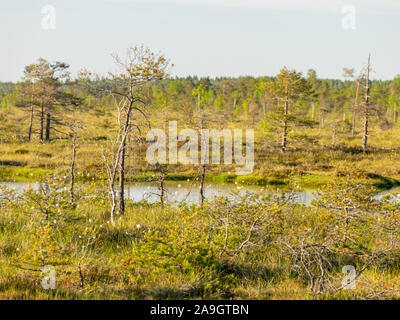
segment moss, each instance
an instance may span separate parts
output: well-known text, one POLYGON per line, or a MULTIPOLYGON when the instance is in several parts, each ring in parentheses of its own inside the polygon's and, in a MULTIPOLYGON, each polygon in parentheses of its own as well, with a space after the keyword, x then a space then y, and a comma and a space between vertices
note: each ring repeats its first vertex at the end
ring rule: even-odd
POLYGON ((7 167, 0 167, 0 180, 5 181, 33 181, 38 180, 43 178, 47 175, 52 173, 52 171, 46 169, 34 168, 7 167))
MULTIPOLYGON (((241 184, 248 185, 288 187, 294 179, 300 187, 310 189, 316 189, 326 184, 334 177, 345 178, 344 174, 322 172, 308 173, 304 172, 296 175, 286 175, 270 173, 270 176, 253 175, 239 176, 227 173, 221 174, 208 173, 206 176, 206 181, 214 183, 224 184, 228 184, 237 182, 241 184)), ((0 166, 0 180, 5 181, 37 181, 49 174, 55 174, 55 170, 40 168, 30 168, 15 166, 0 166)), ((400 186, 399 180, 393 178, 371 173, 362 173, 356 172, 353 177, 358 180, 370 180, 375 187, 380 190, 385 190, 400 186)), ((192 180, 198 176, 195 173, 190 172, 186 173, 169 173, 166 177, 166 181, 181 181, 192 180)), ((127 181, 136 182, 148 182, 156 179, 159 173, 153 172, 148 172, 138 175, 128 176, 127 181)), ((95 174, 85 174, 76 176, 76 181, 90 181, 94 180, 99 181, 107 179, 103 173, 99 172, 95 174)), ((62 175, 69 174, 65 171, 62 171, 62 175)))
POLYGON ((317 188, 328 183, 331 177, 327 176, 312 174, 306 174, 308 175, 303 175, 296 178, 299 185, 304 188, 317 188))
POLYGON ((264 186, 268 185, 275 186, 283 186, 287 185, 287 181, 285 179, 273 177, 266 177, 249 175, 247 176, 240 176, 236 177, 236 181, 247 185, 260 185, 264 186))
POLYGON ((381 177, 371 180, 374 182, 372 182, 375 188, 376 187, 377 189, 384 190, 390 189, 396 187, 400 185, 400 182, 397 180, 393 178, 384 177, 380 176, 381 177))

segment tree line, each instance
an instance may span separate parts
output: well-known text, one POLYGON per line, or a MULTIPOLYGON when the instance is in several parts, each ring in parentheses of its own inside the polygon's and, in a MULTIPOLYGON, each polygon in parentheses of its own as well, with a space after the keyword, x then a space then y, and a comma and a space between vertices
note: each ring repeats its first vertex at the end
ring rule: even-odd
MULTIPOLYGON (((83 68, 75 78, 71 76, 68 64, 63 62, 50 62, 42 58, 25 67, 24 74, 20 82, 12 85, 8 83, 1 85, 3 109, 11 105, 24 111, 27 119, 26 141, 31 141, 34 134, 41 143, 47 143, 64 132, 59 128, 67 128, 68 138, 72 140, 71 197, 73 202, 74 171, 78 133, 85 125, 76 114, 95 110, 99 112, 113 112, 117 124, 109 141, 110 148, 101 150, 109 185, 111 210, 111 220, 117 211, 122 215, 125 210, 124 187, 126 150, 140 134, 143 123, 138 120, 141 115, 149 126, 165 126, 168 121, 180 119, 184 124, 199 129, 218 126, 226 128, 233 125, 242 127, 259 128, 261 132, 271 130, 279 133, 281 140, 278 145, 282 154, 290 150, 290 132, 293 127, 314 127, 327 128, 332 131, 332 146, 335 147, 338 131, 354 136, 360 132, 360 146, 365 153, 368 148, 369 127, 372 116, 384 128, 389 128, 398 122, 400 95, 400 75, 391 81, 371 81, 370 76, 372 70, 370 56, 364 69, 357 72, 351 68, 344 68, 343 73, 346 81, 318 78, 316 71, 310 69, 305 76, 300 72, 283 67, 275 77, 205 78, 192 77, 180 78, 169 77, 170 61, 162 54, 153 52, 142 45, 128 48, 125 58, 113 56, 118 71, 103 77, 83 68), (137 129, 138 135, 132 134, 137 129)), ((203 163, 201 178, 201 196, 203 201, 204 182, 207 166, 203 163)), ((165 176, 165 169, 158 165, 157 169, 165 176)))
MULTIPOLYGON (((264 125, 265 130, 272 126, 281 130, 280 148, 283 152, 287 149, 288 139, 288 130, 290 126, 316 126, 332 128, 332 145, 338 132, 347 132, 353 136, 359 131, 362 135, 362 147, 365 151, 368 146, 368 128, 370 117, 375 117, 382 128, 389 128, 398 122, 400 99, 400 75, 389 81, 370 81, 371 64, 369 60, 364 70, 360 70, 357 75, 353 68, 343 68, 343 76, 347 80, 319 79, 315 70, 309 70, 306 75, 284 67, 278 75, 272 77, 206 78, 191 77, 181 78, 173 78, 166 76, 161 79, 150 79, 141 85, 142 96, 146 101, 146 110, 159 114, 161 110, 168 110, 169 114, 178 117, 183 112, 187 115, 193 115, 201 104, 207 118, 223 117, 226 123, 239 121, 249 126, 264 125)), ((30 141, 35 120, 39 124, 37 134, 41 142, 50 141, 52 131, 57 132, 57 126, 62 124, 63 115, 75 110, 83 111, 94 108, 100 111, 116 109, 114 95, 121 87, 121 81, 112 76, 104 77, 97 76, 90 79, 82 86, 82 79, 71 77, 68 64, 61 62, 50 62, 41 58, 26 67, 21 81, 15 84, 9 83, 0 84, 3 109, 10 105, 26 110, 28 122, 26 138, 30 141)))

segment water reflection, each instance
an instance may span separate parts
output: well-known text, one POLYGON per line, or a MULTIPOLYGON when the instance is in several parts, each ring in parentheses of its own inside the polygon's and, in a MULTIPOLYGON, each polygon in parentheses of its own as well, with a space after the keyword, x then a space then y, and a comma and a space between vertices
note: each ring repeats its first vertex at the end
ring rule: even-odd
MULTIPOLYGON (((230 196, 233 190, 242 195, 248 192, 252 192, 256 193, 260 192, 276 196, 284 194, 285 191, 254 186, 249 186, 225 184, 206 184, 205 191, 205 195, 206 199, 210 200, 220 196, 230 196)), ((167 202, 181 202, 183 201, 189 204, 196 204, 200 203, 199 184, 194 184, 186 182, 167 182, 166 185, 167 192, 166 197, 167 202)), ((126 197, 136 202, 144 200, 151 202, 159 201, 160 197, 160 193, 157 185, 148 183, 136 183, 132 184, 127 184, 125 192, 126 197)), ((18 193, 31 187, 35 190, 39 189, 39 182, 1 182, 2 185, 5 185, 16 190, 18 193)), ((309 205, 314 198, 313 194, 313 190, 305 190, 295 193, 295 201, 300 204, 309 205)))

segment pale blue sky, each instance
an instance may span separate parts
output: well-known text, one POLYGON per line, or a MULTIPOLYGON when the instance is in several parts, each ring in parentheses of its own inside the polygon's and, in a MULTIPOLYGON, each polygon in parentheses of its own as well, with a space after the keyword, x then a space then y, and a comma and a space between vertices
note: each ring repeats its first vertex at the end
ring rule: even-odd
POLYGON ((375 78, 389 79, 400 73, 400 0, 176 0, 1 0, 0 5, 0 81, 17 80, 22 76, 24 66, 40 58, 69 62, 74 73, 84 66, 93 71, 104 74, 113 69, 111 53, 123 53, 128 46, 142 43, 156 51, 161 50, 175 64, 170 74, 181 76, 191 75, 206 76, 274 75, 285 65, 303 72, 311 68, 315 69, 320 77, 341 77, 343 67, 355 67, 358 71, 365 63, 371 51, 375 78), (41 25, 42 16, 41 9, 48 3, 56 8, 56 29, 44 31, 41 25), (342 29, 343 5, 354 5, 356 9, 356 30, 346 30, 342 29))

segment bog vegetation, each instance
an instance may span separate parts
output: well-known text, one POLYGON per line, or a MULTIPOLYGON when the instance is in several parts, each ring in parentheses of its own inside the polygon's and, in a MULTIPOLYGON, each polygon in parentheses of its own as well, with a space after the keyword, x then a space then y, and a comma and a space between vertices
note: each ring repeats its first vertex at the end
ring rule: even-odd
POLYGON ((20 83, 0 83, 0 181, 26 180, 39 182, 39 188, 18 192, 2 184, 0 194, 0 298, 9 299, 345 299, 395 299, 400 297, 400 205, 392 195, 376 198, 377 192, 395 187, 400 176, 400 146, 396 138, 399 133, 400 77, 387 81, 370 80, 374 65, 369 57, 363 70, 344 69, 345 81, 318 78, 314 69, 305 74, 284 67, 275 77, 207 78, 170 78, 171 64, 167 58, 142 46, 129 48, 125 57, 113 56, 118 71, 102 77, 84 69, 76 76, 70 75, 68 63, 39 60, 26 67, 20 83), (148 145, 146 134, 151 127, 167 130, 169 121, 178 121, 179 128, 255 129, 255 170, 250 176, 235 176, 235 165, 186 165, 148 164, 145 158, 148 145), (205 199, 204 192, 210 181, 221 183, 254 184, 286 190, 281 196, 258 193, 233 192, 231 197, 205 199), (167 203, 165 180, 188 180, 199 185, 200 203, 195 205, 167 203), (155 184, 159 187, 158 202, 135 202, 124 197, 126 181, 143 181, 155 184), (41 284, 44 266, 54 266, 56 273, 56 289, 45 290, 41 284), (315 188, 315 199, 309 207, 294 202, 298 189, 315 188), (346 265, 356 268, 352 276, 342 273, 346 265))

